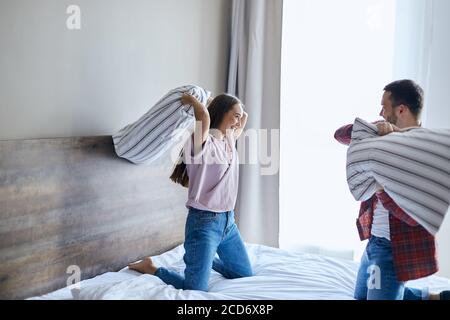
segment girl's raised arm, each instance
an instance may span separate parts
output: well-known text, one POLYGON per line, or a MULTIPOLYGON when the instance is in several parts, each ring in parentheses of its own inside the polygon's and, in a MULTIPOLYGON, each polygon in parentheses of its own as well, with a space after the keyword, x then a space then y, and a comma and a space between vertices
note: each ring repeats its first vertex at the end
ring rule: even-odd
POLYGON ((192 105, 194 109, 194 113, 196 121, 195 126, 194 139, 194 155, 201 151, 203 143, 205 142, 209 134, 210 122, 210 116, 206 106, 201 103, 193 96, 188 93, 184 93, 182 96, 181 101, 183 105, 192 105))

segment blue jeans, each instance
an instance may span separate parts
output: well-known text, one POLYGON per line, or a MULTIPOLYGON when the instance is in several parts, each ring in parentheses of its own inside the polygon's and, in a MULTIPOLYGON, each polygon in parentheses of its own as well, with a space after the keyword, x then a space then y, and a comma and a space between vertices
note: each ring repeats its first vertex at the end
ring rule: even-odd
POLYGON ((420 300, 427 299, 429 291, 406 287, 404 282, 398 281, 394 267, 391 242, 384 238, 371 236, 361 260, 360 268, 358 272, 355 291, 354 298, 360 300, 420 300))
POLYGON ((164 268, 158 268, 155 274, 157 276, 166 283, 173 285, 176 289, 197 290, 207 291, 210 274, 212 269, 222 274, 224 277, 229 279, 252 276, 252 270, 246 249, 234 220, 234 212, 230 211, 221 213, 217 213, 190 208, 185 227, 185 239, 184 246, 185 250, 184 259, 186 266, 184 273, 184 277, 178 273, 164 268), (220 259, 215 258, 216 251, 220 259))

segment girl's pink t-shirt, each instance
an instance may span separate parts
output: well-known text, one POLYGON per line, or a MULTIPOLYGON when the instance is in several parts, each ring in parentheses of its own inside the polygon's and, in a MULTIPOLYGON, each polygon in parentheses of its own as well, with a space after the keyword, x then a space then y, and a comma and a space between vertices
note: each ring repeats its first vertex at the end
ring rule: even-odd
POLYGON ((235 140, 233 135, 226 135, 222 141, 209 134, 200 152, 194 156, 193 147, 193 136, 187 142, 184 147, 184 159, 189 179, 188 196, 186 207, 192 207, 201 210, 216 212, 224 212, 234 210, 238 191, 239 167, 238 153, 235 147, 235 140))

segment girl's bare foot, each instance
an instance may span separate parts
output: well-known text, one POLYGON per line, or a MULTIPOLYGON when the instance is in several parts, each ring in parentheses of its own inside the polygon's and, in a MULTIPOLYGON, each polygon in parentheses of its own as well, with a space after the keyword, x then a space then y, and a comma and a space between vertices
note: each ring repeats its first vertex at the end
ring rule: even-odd
POLYGON ((154 275, 157 269, 150 257, 147 257, 141 261, 136 263, 129 264, 128 267, 129 269, 137 271, 141 273, 147 274, 154 275))

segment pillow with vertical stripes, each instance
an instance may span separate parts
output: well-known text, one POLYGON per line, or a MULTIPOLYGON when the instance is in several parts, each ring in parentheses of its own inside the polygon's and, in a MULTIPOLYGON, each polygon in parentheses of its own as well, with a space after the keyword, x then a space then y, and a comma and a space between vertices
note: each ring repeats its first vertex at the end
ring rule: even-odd
POLYGON ((112 136, 116 153, 119 156, 126 159, 135 164, 148 164, 156 160, 177 143, 184 133, 194 125, 195 119, 193 107, 189 105, 182 105, 181 100, 183 92, 188 92, 199 100, 202 104, 206 104, 212 93, 196 85, 186 85, 172 90, 165 95, 146 113, 136 121, 124 127, 112 136))
POLYGON ((450 129, 434 129, 416 128, 401 132, 397 132, 382 136, 378 136, 377 126, 357 118, 353 124, 352 139, 347 154, 347 181, 351 192, 356 200, 361 201, 369 199, 381 186, 400 208, 432 234, 437 233, 449 208, 450 202, 450 129))

